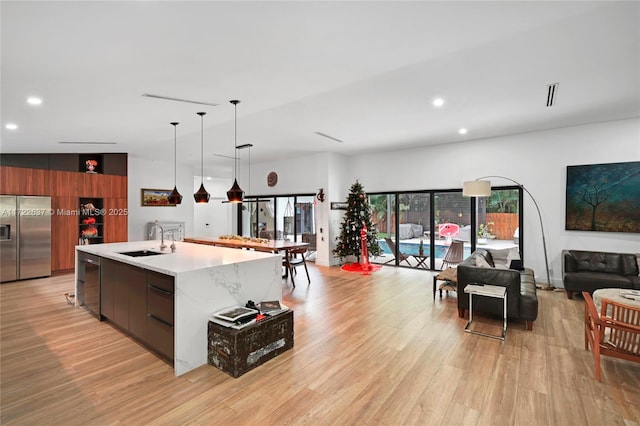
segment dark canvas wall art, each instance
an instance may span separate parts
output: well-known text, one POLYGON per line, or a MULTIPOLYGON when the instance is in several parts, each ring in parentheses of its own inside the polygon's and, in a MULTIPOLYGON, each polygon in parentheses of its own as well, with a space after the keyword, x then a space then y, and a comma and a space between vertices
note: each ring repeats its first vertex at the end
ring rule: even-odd
POLYGON ((566 230, 640 233, 640 162, 625 162, 604 164, 567 166, 566 197, 566 230))

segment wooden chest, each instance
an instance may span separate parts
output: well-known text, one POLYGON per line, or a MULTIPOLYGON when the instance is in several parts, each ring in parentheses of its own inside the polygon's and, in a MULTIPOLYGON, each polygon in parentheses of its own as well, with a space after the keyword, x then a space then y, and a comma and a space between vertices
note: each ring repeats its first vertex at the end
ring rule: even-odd
POLYGON ((239 330, 226 327, 210 321, 208 325, 208 363, 214 366, 236 378, 293 347, 294 343, 294 333, 293 310, 271 317, 269 317, 239 330))

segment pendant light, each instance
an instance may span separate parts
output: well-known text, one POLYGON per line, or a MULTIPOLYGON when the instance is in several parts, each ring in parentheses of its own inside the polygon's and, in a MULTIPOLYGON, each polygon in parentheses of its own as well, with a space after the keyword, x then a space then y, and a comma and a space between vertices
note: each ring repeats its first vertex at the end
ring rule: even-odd
POLYGON ((170 204, 181 204, 182 199, 182 195, 178 192, 177 187, 176 181, 177 177, 177 128, 178 122, 171 122, 170 124, 174 126, 174 188, 170 195, 169 194, 168 200, 170 204))
POLYGON ((231 188, 227 193, 228 201, 234 203, 239 203, 243 201, 244 192, 243 191, 238 184, 237 179, 237 148, 238 150, 237 141, 237 104, 241 102, 238 100, 233 100, 229 101, 234 105, 234 146, 234 182, 231 188))
POLYGON ((203 183, 204 174, 203 167, 203 117, 207 112, 197 112, 201 119, 201 185, 198 191, 194 194, 194 198, 196 203, 208 203, 210 198, 210 194, 205 190, 203 183))

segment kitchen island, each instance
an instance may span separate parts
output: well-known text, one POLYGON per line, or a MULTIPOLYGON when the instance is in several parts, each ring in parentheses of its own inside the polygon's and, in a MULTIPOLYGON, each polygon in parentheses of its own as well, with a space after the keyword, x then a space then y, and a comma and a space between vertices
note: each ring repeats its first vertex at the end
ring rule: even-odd
POLYGON ((102 285, 99 317, 108 319, 128 334, 152 348, 150 341, 140 337, 146 333, 153 339, 159 335, 144 324, 148 320, 152 325, 157 323, 173 332, 171 356, 165 350, 164 357, 172 360, 176 377, 207 363, 207 329, 209 316, 216 310, 235 305, 245 305, 247 301, 282 300, 281 255, 252 251, 177 242, 175 254, 168 247, 161 251, 157 240, 136 242, 101 244, 76 246, 76 294, 80 294, 78 286, 79 269, 78 254, 87 253, 102 259, 101 268, 102 285), (154 314, 149 307, 154 300, 160 300, 159 306, 167 305, 160 297, 173 297, 173 312, 170 319, 154 314), (130 294, 125 296, 125 313, 119 298, 113 295, 109 286, 121 285, 124 280, 131 289, 130 294), (136 257, 122 253, 143 251, 162 252, 162 254, 136 257), (113 278, 111 271, 115 266, 127 271, 113 278), (142 320, 135 322, 140 310, 144 311, 142 320), (133 312, 136 303, 141 306, 133 312), (131 329, 126 328, 126 324, 131 324, 131 329), (121 277, 132 277, 127 280, 121 277))

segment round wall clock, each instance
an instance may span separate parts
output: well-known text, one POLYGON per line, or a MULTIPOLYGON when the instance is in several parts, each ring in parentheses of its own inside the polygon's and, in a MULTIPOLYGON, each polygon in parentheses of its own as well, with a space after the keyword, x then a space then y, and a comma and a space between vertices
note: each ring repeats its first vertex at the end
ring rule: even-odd
POLYGON ((269 187, 275 187, 278 181, 278 177, 277 173, 272 171, 272 172, 269 173, 267 177, 267 183, 269 187))

